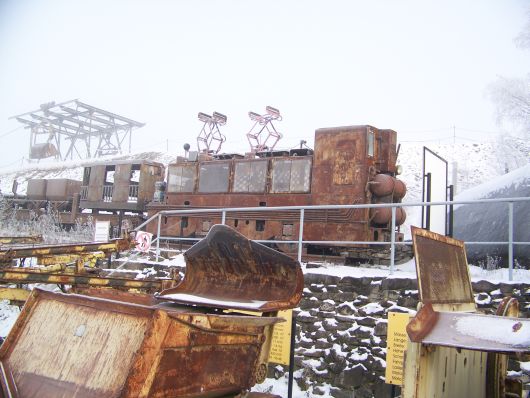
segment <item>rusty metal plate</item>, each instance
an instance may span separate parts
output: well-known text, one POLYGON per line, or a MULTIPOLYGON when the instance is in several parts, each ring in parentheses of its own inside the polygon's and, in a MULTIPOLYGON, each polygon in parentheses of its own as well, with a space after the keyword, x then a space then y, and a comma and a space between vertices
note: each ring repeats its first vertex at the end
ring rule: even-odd
POLYGON ((407 331, 412 341, 435 345, 490 352, 530 352, 530 319, 487 315, 473 313, 432 311, 432 307, 425 305, 411 321, 407 327, 407 331), (418 325, 422 323, 422 327, 417 327, 415 331, 419 332, 423 329, 423 333, 411 333, 410 325, 418 325))
POLYGON ((465 304, 466 310, 475 310, 475 306, 465 250, 464 243, 461 241, 411 226, 420 296, 422 303, 441 304, 465 304))
POLYGON ((162 291, 159 298, 182 303, 208 307, 251 310, 252 311, 273 311, 295 307, 301 298, 303 286, 303 275, 299 263, 288 256, 262 245, 249 240, 228 226, 222 225, 214 225, 206 237, 191 248, 185 254, 187 267, 184 279, 177 287, 162 291))

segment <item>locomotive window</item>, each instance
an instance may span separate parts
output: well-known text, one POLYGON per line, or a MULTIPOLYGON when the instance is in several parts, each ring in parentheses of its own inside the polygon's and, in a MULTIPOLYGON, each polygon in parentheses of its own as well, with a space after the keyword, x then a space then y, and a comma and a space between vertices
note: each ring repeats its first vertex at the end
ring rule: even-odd
POLYGON ((285 192, 289 192, 290 185, 291 167, 291 159, 283 160, 277 159, 273 161, 272 186, 272 191, 276 193, 285 192))
POLYGON ((89 185, 91 169, 90 167, 85 167, 84 170, 83 181, 83 185, 89 185))
POLYGON ((375 156, 374 155, 374 135, 373 131, 369 130, 368 132, 367 141, 367 155, 371 157, 375 156))
POLYGON ((114 184, 115 166, 111 165, 113 166, 106 166, 105 173, 105 185, 110 185, 114 184))
POLYGON ((185 166, 178 166, 170 165, 168 173, 168 192, 193 192, 195 181, 195 165, 185 166))
POLYGON ((235 162, 234 182, 233 191, 236 192, 265 192, 267 165, 267 160, 261 160, 257 161, 235 162))
POLYGON ((136 184, 134 185, 138 185, 140 180, 140 173, 141 167, 142 166, 133 164, 131 167, 130 178, 130 182, 136 184))
POLYGON ((213 162, 211 163, 204 163, 200 165, 199 188, 199 192, 207 193, 228 192, 230 166, 228 162, 213 162))
POLYGON ((311 159, 297 159, 292 161, 291 169, 291 173, 290 192, 309 192, 310 187, 310 183, 311 159))
POLYGON ((277 193, 284 192, 309 192, 310 188, 311 158, 301 158, 299 159, 277 159, 273 161, 273 166, 272 191, 277 193))

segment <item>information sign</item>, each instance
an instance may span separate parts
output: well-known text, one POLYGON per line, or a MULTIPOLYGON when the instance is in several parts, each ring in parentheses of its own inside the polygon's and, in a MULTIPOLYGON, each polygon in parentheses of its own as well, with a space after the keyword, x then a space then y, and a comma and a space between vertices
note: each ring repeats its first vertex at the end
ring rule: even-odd
POLYGON ((109 239, 110 221, 96 221, 95 223, 94 236, 94 241, 97 242, 107 242, 109 239))
POLYGON ((408 342, 408 336, 406 331, 406 327, 411 316, 407 313, 388 312, 387 346, 386 365, 385 379, 386 383, 390 384, 399 385, 403 385, 403 372, 404 354, 406 350, 408 342))
POLYGON ((291 336, 292 314, 292 309, 277 312, 279 317, 284 318, 286 322, 277 323, 273 328, 273 332, 271 346, 269 354, 269 362, 285 365, 289 365, 291 336))

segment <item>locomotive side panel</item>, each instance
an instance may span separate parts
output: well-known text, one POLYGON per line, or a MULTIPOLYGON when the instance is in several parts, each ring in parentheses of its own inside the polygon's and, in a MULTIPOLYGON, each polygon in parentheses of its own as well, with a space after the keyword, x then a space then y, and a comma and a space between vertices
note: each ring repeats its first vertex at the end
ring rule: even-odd
POLYGON ((367 180, 368 170, 373 160, 366 155, 367 149, 367 128, 362 126, 322 129, 317 130, 315 136, 314 172, 313 204, 348 204, 365 202, 365 187, 367 180))
MULTIPOLYGON (((165 168, 163 165, 156 163, 143 163, 140 168, 138 177, 134 174, 130 182, 130 186, 138 186, 137 195, 137 200, 143 207, 152 200, 155 190, 155 182, 164 181, 165 173, 165 168)), ((135 173, 136 170, 132 171, 135 173)))
POLYGON ((103 186, 105 178, 106 170, 105 165, 96 165, 90 167, 89 182, 88 189, 87 202, 96 202, 101 200, 103 195, 103 186))
POLYGON ((131 172, 131 164, 117 164, 114 175, 113 183, 112 202, 116 203, 123 203, 128 201, 129 191, 129 184, 131 172))

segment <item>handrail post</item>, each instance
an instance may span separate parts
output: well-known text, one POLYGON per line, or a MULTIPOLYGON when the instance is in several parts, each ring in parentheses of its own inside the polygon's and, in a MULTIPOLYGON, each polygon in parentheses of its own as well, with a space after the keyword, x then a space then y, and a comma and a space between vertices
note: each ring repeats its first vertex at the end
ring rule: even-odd
POLYGON ((298 260, 301 264, 302 254, 303 232, 304 219, 305 213, 305 209, 303 208, 301 209, 300 210, 300 223, 299 227, 298 246, 298 260))
POLYGON ((156 250, 156 260, 154 261, 158 262, 159 261, 160 249, 160 240, 161 222, 161 215, 159 212, 158 217, 157 235, 156 250))
POLYGON ((392 215, 391 232, 391 245, 390 266, 390 272, 391 276, 394 272, 395 254, 395 238, 396 216, 396 206, 392 206, 391 211, 392 215))
POLYGON ((514 263, 513 254, 513 209, 514 205, 513 201, 508 203, 509 217, 508 234, 509 234, 508 238, 509 242, 508 252, 509 260, 509 281, 513 281, 513 261, 514 263))
POLYGON ((222 217, 221 224, 223 224, 224 225, 226 221, 226 210, 223 210, 222 213, 222 217))

